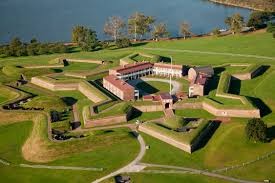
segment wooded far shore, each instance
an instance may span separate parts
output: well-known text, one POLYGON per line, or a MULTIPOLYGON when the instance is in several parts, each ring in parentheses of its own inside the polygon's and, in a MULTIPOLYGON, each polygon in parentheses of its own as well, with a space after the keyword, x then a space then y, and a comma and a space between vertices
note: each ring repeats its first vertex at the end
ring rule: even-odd
POLYGON ((208 0, 212 2, 226 5, 239 7, 246 8, 259 11, 267 11, 274 12, 275 10, 275 0, 208 0))

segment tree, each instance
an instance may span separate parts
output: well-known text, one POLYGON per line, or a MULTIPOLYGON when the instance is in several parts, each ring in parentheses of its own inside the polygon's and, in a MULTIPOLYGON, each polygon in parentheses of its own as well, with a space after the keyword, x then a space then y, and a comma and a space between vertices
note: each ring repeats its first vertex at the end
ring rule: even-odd
POLYGON ((267 27, 266 31, 271 33, 274 32, 275 32, 275 23, 269 23, 267 26, 267 27))
POLYGON ((212 33, 213 35, 218 37, 218 35, 219 37, 221 33, 219 29, 218 28, 214 28, 212 31, 212 33))
POLYGON ((83 51, 93 51, 98 45, 98 41, 96 32, 90 29, 87 29, 85 33, 85 39, 80 43, 80 47, 81 47, 83 51))
POLYGON ((152 26, 154 27, 153 28, 152 36, 157 42, 159 38, 168 37, 169 35, 169 31, 168 33, 166 24, 162 23, 161 23, 157 25, 152 26))
POLYGON ((104 33, 111 36, 114 40, 114 41, 118 41, 116 40, 123 34, 123 30, 125 26, 125 24, 122 18, 121 17, 113 16, 111 18, 110 16, 105 24, 104 29, 104 33))
POLYGON ((19 38, 17 37, 16 37, 12 39, 9 45, 10 56, 17 56, 21 54, 20 49, 22 49, 23 45, 23 44, 19 38))
POLYGON ((231 17, 227 17, 225 20, 225 23, 229 26, 232 33, 232 34, 239 33, 240 33, 243 27, 244 23, 244 19, 239 13, 235 13, 237 14, 233 14, 231 17))
POLYGON ((134 40, 136 41, 138 36, 142 37, 143 36, 151 31, 151 26, 155 21, 155 19, 151 16, 145 16, 144 14, 136 12, 136 13, 130 16, 128 20, 128 33, 134 36, 134 40))
POLYGON ((245 129, 246 135, 249 140, 252 140, 261 142, 265 142, 267 139, 267 125, 260 119, 253 118, 255 119, 250 119, 247 124, 245 129))
POLYGON ((122 39, 118 39, 116 42, 116 46, 119 48, 125 48, 131 46, 131 43, 129 39, 127 38, 120 38, 122 39))
POLYGON ((190 29, 190 25, 186 22, 185 21, 181 23, 180 26, 180 31, 179 29, 180 36, 181 34, 184 38, 185 40, 186 38, 186 37, 191 35, 190 29))
POLYGON ((83 26, 77 26, 73 28, 72 35, 72 41, 76 43, 81 47, 83 51, 91 51, 95 49, 98 45, 98 41, 96 32, 94 30, 87 28, 83 26))
POLYGON ((267 26, 267 22, 271 20, 273 17, 275 13, 267 12, 263 12, 253 11, 250 15, 247 25, 249 27, 253 27, 257 29, 263 28, 267 26))
POLYGON ((75 26, 72 31, 72 42, 77 43, 78 43, 78 44, 84 40, 86 30, 88 29, 83 26, 75 26))

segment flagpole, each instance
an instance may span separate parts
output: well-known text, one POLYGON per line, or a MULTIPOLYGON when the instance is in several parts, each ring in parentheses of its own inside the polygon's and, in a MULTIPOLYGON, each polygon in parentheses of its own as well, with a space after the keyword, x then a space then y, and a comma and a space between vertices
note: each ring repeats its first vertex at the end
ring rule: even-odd
POLYGON ((172 56, 170 56, 171 62, 171 66, 170 70, 171 68, 170 73, 170 95, 172 95, 172 60, 173 62, 172 56))

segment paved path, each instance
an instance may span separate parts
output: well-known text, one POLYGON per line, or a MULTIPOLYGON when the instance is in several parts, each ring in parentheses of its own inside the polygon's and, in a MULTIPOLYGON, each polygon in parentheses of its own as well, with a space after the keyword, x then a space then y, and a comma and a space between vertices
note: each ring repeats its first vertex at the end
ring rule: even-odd
POLYGON ((275 57, 264 56, 258 55, 242 54, 233 53, 223 52, 204 51, 192 50, 176 49, 157 48, 143 48, 141 49, 150 50, 162 51, 175 52, 192 53, 202 54, 215 55, 231 56, 234 57, 242 57, 253 58, 264 59, 275 60, 275 57))
MULTIPOLYGON (((149 81, 155 81, 164 82, 169 84, 170 82, 170 80, 168 79, 153 78, 149 78, 143 77, 142 78, 134 80, 132 80, 128 81, 128 83, 134 86, 135 86, 140 83, 146 81, 144 82, 149 81)), ((173 80, 171 81, 172 85, 172 95, 176 94, 177 92, 181 91, 182 86, 180 82, 173 80)))
POLYGON ((65 170, 74 170, 89 171, 103 171, 103 168, 86 167, 79 167, 63 166, 53 166, 39 165, 35 165, 23 164, 18 165, 21 167, 28 168, 43 169, 50 169, 65 170))
MULTIPOLYGON (((260 182, 245 180, 235 178, 214 173, 208 171, 195 169, 191 168, 181 167, 176 166, 162 165, 154 164, 140 163, 140 165, 142 165, 146 167, 150 167, 163 168, 172 169, 181 170, 185 173, 189 172, 195 174, 205 175, 206 176, 218 178, 233 182, 244 183, 260 183, 260 182)), ((166 174, 167 173, 171 173, 171 170, 167 170, 166 174)), ((165 171, 161 171, 161 173, 165 173, 165 171)), ((153 174, 154 171, 155 170, 151 170, 153 174)), ((147 172, 148 174, 148 171, 144 171, 147 172)), ((142 170, 141 172, 143 172, 142 170)))
POLYGON ((79 122, 80 121, 77 108, 76 104, 75 103, 72 107, 73 110, 74 122, 79 122))
POLYGON ((116 171, 111 173, 110 174, 103 177, 92 182, 94 183, 98 183, 102 181, 115 176, 122 173, 127 172, 137 172, 142 170, 142 169, 146 167, 142 165, 138 165, 138 164, 141 160, 145 154, 146 150, 145 142, 144 141, 141 135, 137 135, 139 136, 137 138, 140 144, 140 151, 137 157, 131 162, 127 165, 116 171))

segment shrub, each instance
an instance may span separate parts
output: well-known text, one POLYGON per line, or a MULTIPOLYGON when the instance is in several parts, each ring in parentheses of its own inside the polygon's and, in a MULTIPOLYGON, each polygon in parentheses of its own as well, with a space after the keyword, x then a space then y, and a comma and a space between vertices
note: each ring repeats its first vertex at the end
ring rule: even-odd
POLYGON ((247 124, 245 129, 246 135, 249 140, 252 140, 261 142, 265 142, 267 139, 267 125, 260 119, 252 118, 254 119, 250 119, 247 124))
POLYGON ((267 27, 266 31, 272 33, 270 32, 275 32, 275 23, 269 23, 267 27))
POLYGON ((221 33, 219 29, 217 28, 216 28, 212 30, 212 34, 215 36, 220 36, 221 33))
POLYGON ((104 49, 105 49, 109 48, 110 44, 108 41, 102 41, 104 42, 100 42, 100 46, 104 49))
POLYGON ((116 42, 116 46, 119 48, 125 48, 131 46, 131 43, 129 39, 127 38, 120 38, 122 39, 118 39, 116 42))

